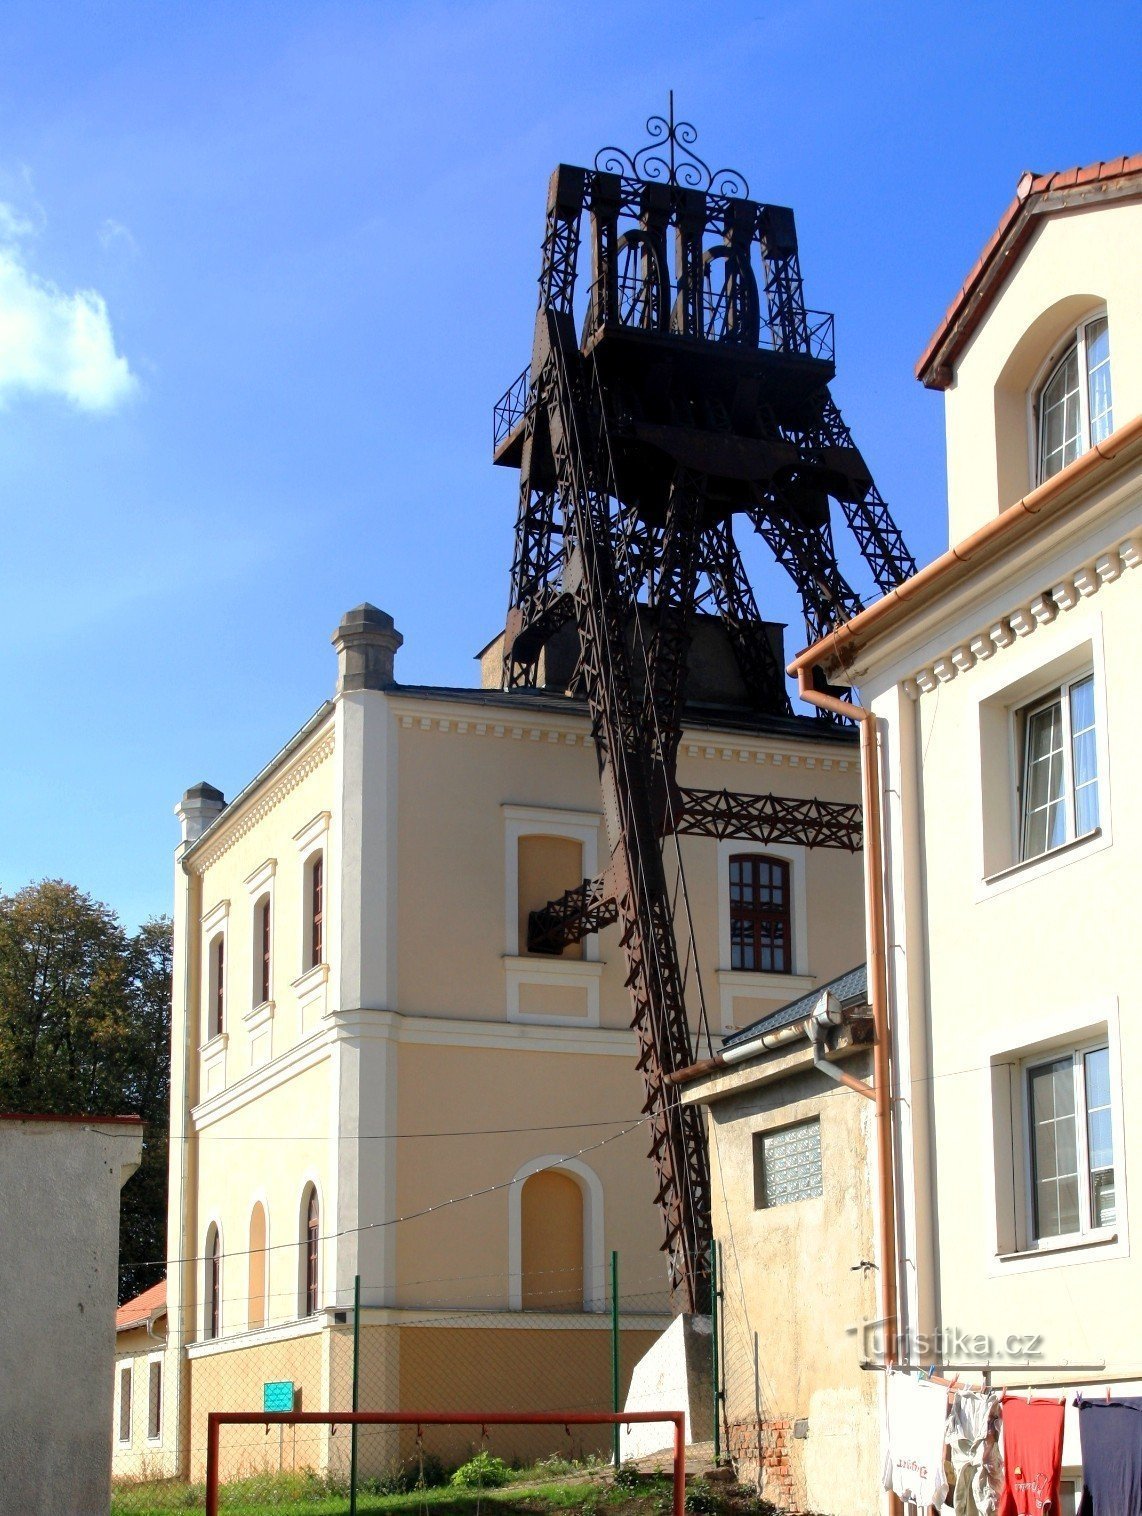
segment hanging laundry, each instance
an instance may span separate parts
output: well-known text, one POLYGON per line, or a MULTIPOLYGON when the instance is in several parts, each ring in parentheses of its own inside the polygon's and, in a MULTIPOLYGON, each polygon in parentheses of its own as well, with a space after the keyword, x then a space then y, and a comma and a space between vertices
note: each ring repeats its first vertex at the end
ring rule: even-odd
POLYGON ((1142 1398, 1122 1398, 1105 1401, 1086 1400, 1080 1395, 1077 1399, 1083 1472, 1083 1490, 1079 1516, 1142 1516, 1142 1398))
POLYGON ((956 1516, 996 1516, 1003 1487, 1003 1466, 999 1438, 999 1398, 996 1394, 962 1390, 953 1394, 947 1422, 947 1439, 953 1470, 953 1503, 956 1516))
POLYGON ((1002 1403, 1002 1426, 1005 1485, 998 1516, 1059 1516, 1059 1490, 1065 1406, 1058 1401, 1040 1399, 1028 1401, 1014 1396, 1004 1396, 1002 1403))
POLYGON ((883 1472, 883 1488, 893 1490, 903 1501, 912 1502, 922 1509, 942 1504, 948 1487, 944 1458, 947 1399, 946 1388, 927 1379, 900 1372, 889 1372, 887 1379, 887 1407, 888 1443, 883 1472))

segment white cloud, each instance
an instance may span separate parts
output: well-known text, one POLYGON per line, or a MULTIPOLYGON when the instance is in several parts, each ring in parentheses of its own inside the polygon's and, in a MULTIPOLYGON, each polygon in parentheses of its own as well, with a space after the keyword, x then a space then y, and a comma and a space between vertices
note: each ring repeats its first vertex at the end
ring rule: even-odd
POLYGON ((78 290, 70 294, 28 270, 18 239, 32 233, 34 226, 9 206, 0 202, 0 406, 17 393, 60 395, 82 410, 107 412, 126 399, 137 386, 126 359, 117 353, 105 300, 95 290, 78 290))
POLYGON ((110 251, 120 245, 131 256, 138 255, 138 243, 127 226, 113 218, 106 218, 98 230, 98 237, 101 245, 105 251, 110 251))

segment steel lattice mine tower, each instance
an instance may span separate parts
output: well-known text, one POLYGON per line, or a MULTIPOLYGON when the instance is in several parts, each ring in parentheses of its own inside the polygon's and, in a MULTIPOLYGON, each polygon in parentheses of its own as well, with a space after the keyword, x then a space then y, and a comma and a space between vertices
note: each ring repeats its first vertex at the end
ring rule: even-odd
POLYGON ((731 170, 711 171, 693 150, 697 132, 674 118, 672 96, 669 115, 648 120, 651 142, 634 155, 604 148, 591 169, 559 165, 550 179, 532 362, 495 408, 495 462, 520 469, 520 491, 503 668, 505 689, 535 687, 540 655, 556 636, 577 635, 577 662, 569 685, 588 700, 611 856, 606 871, 531 916, 528 946, 551 951, 617 921, 625 954, 676 1308, 708 1309, 709 1168, 698 1112, 680 1105, 664 1080, 693 1059, 675 920, 661 851, 673 832, 859 849, 858 808, 822 801, 680 789, 675 779, 688 651, 697 614, 721 616, 753 712, 764 718, 791 714, 782 668, 745 573, 734 533, 738 519, 762 537, 800 591, 808 636, 814 640, 862 607, 836 563, 831 505, 835 501, 882 593, 915 571, 915 565, 828 390, 834 372, 832 315, 805 310, 793 211, 749 199, 745 178, 731 170), (591 249, 589 283, 579 273, 584 233, 591 249), (576 328, 576 292, 585 319, 576 328))

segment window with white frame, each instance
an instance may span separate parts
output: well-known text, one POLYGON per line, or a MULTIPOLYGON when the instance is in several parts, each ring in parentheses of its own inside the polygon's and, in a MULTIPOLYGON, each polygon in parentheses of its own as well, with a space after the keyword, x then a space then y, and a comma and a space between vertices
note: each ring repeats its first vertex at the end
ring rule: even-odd
POLYGON ((786 860, 755 853, 732 854, 728 860, 731 969, 741 971, 788 973, 792 971, 790 868, 786 860))
POLYGON ((148 1365, 148 1388, 147 1437, 150 1442, 157 1442, 161 1440, 162 1426, 162 1389, 163 1367, 161 1358, 150 1358, 148 1365))
POLYGON ((120 1444, 129 1444, 132 1439, 132 1364, 124 1364, 119 1371, 119 1395, 118 1440, 120 1444))
POLYGON ((208 1040, 220 1036, 225 1028, 225 935, 220 931, 210 942, 209 951, 208 1022, 208 1040))
POLYGON ((1089 672, 1065 683, 1018 713, 1022 734, 1020 829, 1020 859, 1028 860, 1096 831, 1099 823, 1098 762, 1094 680, 1089 672))
POLYGON ((1034 394, 1034 418, 1037 465, 1037 482, 1041 483, 1075 460, 1081 453, 1104 439, 1113 430, 1113 413, 1108 322, 1104 313, 1081 322, 1069 337, 1063 351, 1056 356, 1034 394))
POLYGON ((1048 1058, 1025 1063, 1026 1130, 1030 1176, 1031 1235, 1035 1242, 1104 1232, 1116 1222, 1115 1167, 1109 1047, 1097 1044, 1054 1053, 1048 1058))

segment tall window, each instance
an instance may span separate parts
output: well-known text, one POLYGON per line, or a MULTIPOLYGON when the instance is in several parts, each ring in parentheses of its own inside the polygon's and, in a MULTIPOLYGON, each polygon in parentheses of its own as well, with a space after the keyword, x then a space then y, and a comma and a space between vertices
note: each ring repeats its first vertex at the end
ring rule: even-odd
POLYGON ((1023 764, 1021 810, 1021 858, 1030 859, 1094 831, 1099 825, 1097 750, 1093 675, 1087 674, 1061 687, 1021 713, 1023 725, 1023 764))
POLYGON ((158 1441, 161 1437, 162 1396, 162 1360, 154 1359, 149 1362, 148 1383, 148 1426, 147 1435, 149 1440, 158 1441))
POLYGON ((315 967, 323 962, 324 883, 323 878, 323 854, 319 852, 313 859, 310 869, 310 941, 309 968, 315 967))
POLYGON ((1038 482, 1042 482, 1076 459, 1083 451, 1103 440, 1114 429, 1107 318, 1100 316, 1079 325, 1062 355, 1058 358, 1037 393, 1035 405, 1037 430, 1038 482))
POLYGON ((118 1442, 125 1444, 131 1442, 132 1432, 132 1367, 128 1364, 121 1367, 119 1374, 119 1405, 118 1442))
POLYGON ((741 854, 729 857, 729 872, 731 968, 761 972, 791 973, 791 922, 789 864, 785 861, 763 855, 741 854))
POLYGON ((208 1231, 205 1257, 204 1322, 204 1336, 209 1339, 216 1339, 220 1334, 221 1294, 221 1246, 219 1228, 213 1224, 208 1231))
POLYGON ((271 898, 267 895, 259 903, 256 914, 258 947, 257 966, 257 984, 256 1003, 263 1004, 269 1001, 271 989, 271 947, 272 921, 271 898))
POLYGON ((211 945, 211 1024, 208 1029, 212 1037, 220 1037, 226 1022, 226 939, 219 931, 211 945))
POLYGON ((308 1316, 315 1315, 318 1309, 319 1241, 319 1205, 316 1191, 311 1185, 305 1210, 303 1315, 308 1316))
POLYGON ((1027 1069, 1027 1090, 1034 1236, 1037 1240, 1083 1234, 1114 1225, 1116 1217, 1109 1050, 1104 1046, 1072 1050, 1027 1069))

